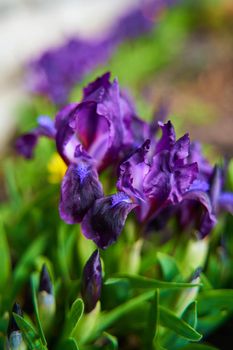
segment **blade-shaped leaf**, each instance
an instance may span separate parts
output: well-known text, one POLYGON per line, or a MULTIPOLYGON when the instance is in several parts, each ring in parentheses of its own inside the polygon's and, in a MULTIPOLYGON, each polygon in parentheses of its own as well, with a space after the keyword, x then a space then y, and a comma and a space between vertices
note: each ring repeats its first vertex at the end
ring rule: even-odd
POLYGON ((122 317, 129 312, 133 310, 139 306, 141 304, 146 301, 151 299, 154 295, 154 290, 147 292, 140 295, 134 298, 119 306, 105 314, 102 314, 95 329, 93 331, 91 337, 90 335, 90 339, 94 339, 102 332, 106 330, 122 317))
POLYGON ((160 321, 163 326, 172 330, 178 334, 188 340, 195 341, 199 341, 202 337, 203 336, 199 333, 192 327, 186 322, 182 319, 178 318, 175 314, 166 308, 161 306, 159 307, 160 313, 160 321))
POLYGON ((37 297, 36 293, 37 287, 37 283, 36 279, 37 277, 34 273, 31 279, 32 297, 32 298, 34 309, 35 316, 37 324, 39 334, 43 344, 46 345, 47 345, 46 339, 44 334, 40 319, 38 307, 37 297))
POLYGON ((31 269, 35 261, 35 258, 42 253, 45 247, 47 239, 46 236, 41 236, 33 242, 29 247, 17 265, 13 275, 14 281, 13 295, 12 299, 14 298, 21 286, 23 282, 27 279, 31 269))
POLYGON ((78 344, 77 343, 75 339, 71 337, 66 339, 61 343, 61 345, 59 347, 60 350, 79 350, 78 344))
POLYGON ((149 349, 153 349, 153 341, 154 341, 156 337, 158 332, 159 318, 159 290, 156 290, 154 294, 154 298, 152 300, 151 306, 149 312, 148 319, 148 323, 146 327, 145 326, 144 342, 144 346, 145 350, 149 349))
POLYGON ((4 289, 5 285, 8 280, 11 268, 11 266, 10 253, 6 236, 3 225, 4 224, 0 223, 0 254, 1 260, 0 279, 0 291, 2 291, 4 289))
POLYGON ((166 281, 170 281, 180 274, 180 272, 176 262, 174 258, 166 254, 159 252, 157 254, 157 258, 161 267, 163 274, 164 278, 166 281))
POLYGON ((192 288, 200 285, 201 284, 184 283, 170 282, 166 282, 141 276, 137 275, 124 275, 120 274, 122 275, 117 275, 116 277, 110 278, 104 283, 107 284, 115 283, 120 280, 126 280, 130 284, 132 288, 145 289, 158 289, 156 288, 163 289, 169 289, 188 288, 192 288))
POLYGON ((105 350, 117 350, 118 348, 118 343, 117 338, 106 332, 103 335, 105 339, 105 343, 107 340, 107 344, 102 348, 105 350))
POLYGON ((82 300, 83 299, 77 298, 72 305, 70 310, 68 316, 65 327, 65 336, 72 336, 75 331, 76 328, 79 321, 83 314, 84 310, 84 304, 82 300))
POLYGON ((204 314, 205 313, 210 312, 215 309, 220 309, 233 310, 233 290, 227 289, 229 290, 223 289, 220 289, 216 290, 210 290, 204 291, 198 295, 198 303, 200 312, 204 314))

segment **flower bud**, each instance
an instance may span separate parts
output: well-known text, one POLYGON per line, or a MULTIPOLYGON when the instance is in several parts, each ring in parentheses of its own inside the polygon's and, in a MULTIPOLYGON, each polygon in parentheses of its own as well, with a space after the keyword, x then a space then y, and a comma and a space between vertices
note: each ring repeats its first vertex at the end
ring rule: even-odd
POLYGON ((100 299, 102 283, 102 270, 99 252, 100 251, 96 250, 94 252, 88 260, 83 270, 81 285, 81 293, 85 306, 85 312, 89 313, 90 312, 94 309, 99 299, 100 299))
POLYGON ((27 348, 22 336, 22 334, 15 320, 13 313, 14 313, 20 316, 23 316, 21 308, 19 304, 18 303, 14 303, 11 314, 7 331, 7 349, 10 350, 26 350, 27 348))
POLYGON ((48 330, 52 322, 56 307, 55 302, 51 280, 47 269, 45 264, 44 264, 41 271, 40 278, 39 286, 38 301, 39 312, 42 325, 44 330, 48 330))

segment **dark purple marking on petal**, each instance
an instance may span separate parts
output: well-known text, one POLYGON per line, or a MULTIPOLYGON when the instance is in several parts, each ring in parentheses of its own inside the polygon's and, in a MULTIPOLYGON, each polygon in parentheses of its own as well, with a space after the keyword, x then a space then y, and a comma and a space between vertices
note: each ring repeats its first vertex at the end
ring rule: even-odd
POLYGON ((81 280, 81 293, 85 306, 85 312, 89 313, 90 312, 94 309, 99 299, 100 299, 102 286, 102 270, 100 257, 98 249, 97 251, 96 249, 88 260, 84 267, 81 280))
POLYGON ((124 193, 120 192, 113 195, 108 196, 96 200, 93 205, 89 210, 82 223, 82 231, 85 236, 89 239, 93 240, 99 248, 105 249, 116 241, 122 230, 124 226, 127 216, 132 209, 136 207, 136 204, 132 203, 131 199, 124 193))
POLYGON ((97 171, 94 164, 92 159, 87 154, 87 153, 81 150, 80 144, 76 149, 75 153, 76 159, 76 164, 73 163, 69 165, 61 185, 61 195, 59 209, 60 215, 62 219, 66 222, 70 224, 81 222, 84 216, 95 200, 103 196, 103 191, 101 183, 99 181, 97 171))

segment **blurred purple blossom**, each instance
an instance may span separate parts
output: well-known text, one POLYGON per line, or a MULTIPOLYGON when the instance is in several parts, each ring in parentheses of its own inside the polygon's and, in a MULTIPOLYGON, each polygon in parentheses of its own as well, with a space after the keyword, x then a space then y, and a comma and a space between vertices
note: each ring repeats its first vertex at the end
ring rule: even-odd
POLYGON ((40 55, 41 56, 32 60, 27 66, 26 73, 26 84, 28 88, 32 93, 46 96, 55 103, 61 106, 67 103, 70 92, 75 84, 82 81, 85 76, 90 73, 99 66, 106 63, 118 46, 122 41, 134 38, 151 31, 154 25, 154 21, 159 12, 166 7, 173 5, 177 1, 159 0, 149 0, 130 10, 115 23, 106 35, 101 38, 85 39, 77 38, 72 38, 60 46, 49 49, 40 55))

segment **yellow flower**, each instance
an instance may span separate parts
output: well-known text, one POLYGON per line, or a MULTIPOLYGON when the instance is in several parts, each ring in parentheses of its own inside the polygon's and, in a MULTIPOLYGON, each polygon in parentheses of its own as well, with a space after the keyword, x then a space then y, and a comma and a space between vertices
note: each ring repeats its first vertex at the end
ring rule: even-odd
POLYGON ((67 166, 63 160, 58 153, 54 153, 50 160, 48 164, 48 170, 49 174, 48 181, 51 183, 60 183, 66 171, 67 167, 67 166))

